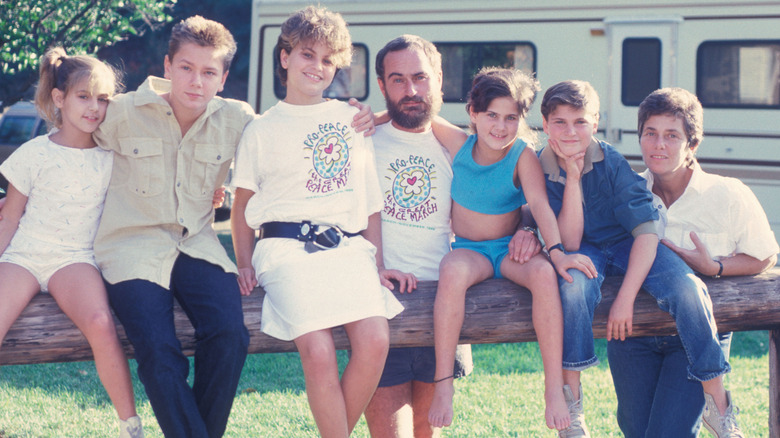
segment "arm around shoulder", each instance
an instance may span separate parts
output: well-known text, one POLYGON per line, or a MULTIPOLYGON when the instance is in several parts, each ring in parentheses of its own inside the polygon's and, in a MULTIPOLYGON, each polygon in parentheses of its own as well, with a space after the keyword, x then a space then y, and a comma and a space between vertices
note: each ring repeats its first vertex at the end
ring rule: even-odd
POLYGON ((465 142, 468 136, 462 129, 439 116, 435 116, 432 122, 432 130, 436 139, 445 147, 453 159, 457 153, 465 142))

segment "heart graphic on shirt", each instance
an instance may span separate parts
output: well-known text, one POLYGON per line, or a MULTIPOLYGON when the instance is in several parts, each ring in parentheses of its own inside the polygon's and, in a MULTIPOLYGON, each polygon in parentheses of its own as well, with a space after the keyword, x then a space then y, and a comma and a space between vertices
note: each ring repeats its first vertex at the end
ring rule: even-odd
POLYGON ((410 185, 414 185, 416 183, 417 179, 416 175, 415 177, 409 178, 407 178, 407 183, 410 185))
POLYGON ((327 146, 323 149, 325 153, 329 154, 332 153, 334 146, 332 143, 329 143, 328 146, 327 146))

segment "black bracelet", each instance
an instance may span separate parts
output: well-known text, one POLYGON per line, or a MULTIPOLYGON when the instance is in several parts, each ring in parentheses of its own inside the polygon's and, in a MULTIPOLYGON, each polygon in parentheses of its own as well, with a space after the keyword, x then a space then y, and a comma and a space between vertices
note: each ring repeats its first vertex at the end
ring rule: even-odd
POLYGON ((714 279, 716 279, 720 278, 723 271, 724 267, 721 261, 717 260, 713 260, 719 265, 719 269, 717 273, 711 277, 714 279))
POLYGON ((556 250, 555 249, 559 250, 564 254, 566 254, 566 252, 562 244, 563 243, 558 243, 547 248, 547 253, 550 254, 551 254, 552 250, 556 250))

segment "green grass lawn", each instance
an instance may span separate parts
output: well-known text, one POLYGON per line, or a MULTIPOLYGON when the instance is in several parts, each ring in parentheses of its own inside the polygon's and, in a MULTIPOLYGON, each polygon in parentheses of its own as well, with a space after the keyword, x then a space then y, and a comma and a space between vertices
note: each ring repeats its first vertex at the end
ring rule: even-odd
MULTIPOLYGON (((92 362, 63 364, 28 365, 0 367, 0 437, 116 437, 116 419, 112 406, 99 382, 92 362)), ((543 373, 536 343, 474 345, 475 372, 456 383, 455 422, 443 435, 449 437, 555 437, 554 433, 545 428, 543 416, 543 373)), ((303 379, 298 355, 294 353, 250 355, 244 369, 226 435, 230 437, 317 437, 316 430, 306 402, 303 379)), ((735 333, 732 351, 733 372, 725 380, 741 412, 738 418, 747 437, 764 437, 768 436, 768 337, 766 332, 735 333)), ((604 363, 584 373, 585 409, 593 437, 621 437, 615 418, 616 403, 608 366, 604 363)), ((142 388, 134 374, 137 403, 144 422, 147 437, 162 437, 142 388)), ((367 429, 362 419, 353 436, 368 437, 367 429)), ((599 357, 606 359, 606 343, 601 339, 597 343, 599 357)), ((346 362, 346 353, 340 352, 342 367, 346 362)), ((134 372, 135 362, 130 363, 134 372)))

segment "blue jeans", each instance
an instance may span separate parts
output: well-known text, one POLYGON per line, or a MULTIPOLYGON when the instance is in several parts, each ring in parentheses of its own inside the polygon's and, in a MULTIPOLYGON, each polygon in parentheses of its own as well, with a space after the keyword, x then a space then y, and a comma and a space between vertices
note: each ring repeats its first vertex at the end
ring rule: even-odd
POLYGON ((139 378, 143 384, 163 434, 167 437, 198 438, 221 437, 224 433, 247 352, 249 339, 248 332, 244 325, 240 295, 235 274, 226 273, 221 267, 180 253, 174 265, 170 290, 145 280, 132 280, 106 285, 111 305, 122 324, 135 351, 139 378), (189 361, 182 353, 181 345, 176 336, 173 318, 173 301, 175 297, 193 324, 197 344, 195 356, 195 374, 192 388, 188 385, 189 361))
MULTIPOLYGON (((659 337, 641 337, 629 338, 624 341, 616 340, 608 342, 608 357, 618 400, 617 419, 621 430, 626 438, 696 438, 701 426, 701 416, 704 406, 703 390, 699 382, 687 378, 688 359, 679 336, 663 336, 659 337)), ((731 340, 731 333, 719 335, 720 345, 725 357, 728 358, 731 340)))
MULTIPOLYGON (((700 381, 706 381, 728 372, 730 368, 718 343, 716 326, 712 313, 712 306, 706 286, 676 254, 664 245, 658 244, 656 257, 641 288, 656 299, 660 308, 670 314, 675 321, 681 342, 686 352, 689 365, 687 371, 688 377, 700 381)), ((569 370, 582 370, 597 363, 593 342, 592 323, 594 309, 601 299, 601 286, 606 275, 624 275, 627 269, 630 252, 634 239, 630 237, 617 243, 598 247, 583 242, 578 252, 591 258, 599 274, 596 279, 589 279, 579 271, 570 268, 569 272, 574 278, 574 283, 569 283, 559 277, 559 286, 563 310, 564 323, 563 368, 569 370)))

